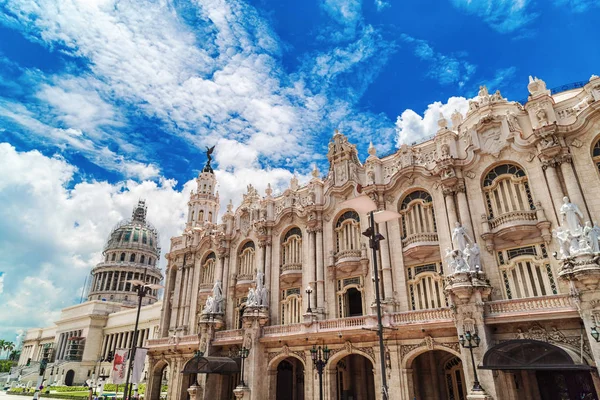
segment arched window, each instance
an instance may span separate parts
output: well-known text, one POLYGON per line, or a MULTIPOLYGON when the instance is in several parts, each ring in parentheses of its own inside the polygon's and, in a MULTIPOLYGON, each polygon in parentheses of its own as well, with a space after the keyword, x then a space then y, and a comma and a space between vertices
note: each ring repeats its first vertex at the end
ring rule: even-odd
POLYGON ((204 211, 202 210, 200 210, 198 214, 198 219, 200 222, 204 220, 204 211))
POLYGON ((135 253, 132 253, 130 256, 130 262, 135 262, 135 253))
POLYGON ((121 253, 120 260, 122 262, 126 261, 125 260, 125 256, 126 257, 125 253, 121 253))
POLYGON ((116 253, 113 253, 112 256, 111 261, 115 261, 116 259, 116 253))
POLYGON ((145 255, 141 255, 140 258, 140 263, 143 264, 145 263, 145 255))
POLYGON ((148 261, 148 265, 154 265, 153 262, 154 262, 152 257, 149 257, 148 261))
POLYGON ((302 270, 302 232, 298 227, 294 227, 287 232, 283 238, 281 247, 282 261, 281 271, 283 272, 289 270, 302 270))
POLYGON ((105 262, 108 262, 109 260, 109 256, 107 253, 105 257, 105 262))
POLYGON ((432 241, 437 241, 437 229, 434 212, 432 197, 427 191, 417 190, 406 195, 403 199, 400 205, 401 223, 401 238, 405 246, 415 242, 432 241))
POLYGON ((511 164, 503 164, 494 168, 488 172, 483 181, 483 190, 485 195, 487 212, 490 219, 497 218, 503 215, 518 212, 523 212, 532 211, 535 216, 535 205, 530 190, 527 177, 524 171, 518 166, 511 164))
POLYGON ((255 268, 255 264, 254 260, 255 256, 255 247, 253 241, 248 241, 242 246, 238 255, 238 279, 246 280, 247 279, 253 279, 254 275, 255 268))
POLYGON ((191 216, 190 221, 193 222, 194 222, 195 212, 193 209, 191 212, 191 216))
POLYGON ((292 288, 288 289, 282 290, 282 296, 280 304, 280 325, 286 325, 300 323, 302 318, 302 298, 300 288, 292 288))
POLYGON ((356 277, 345 278, 337 280, 337 299, 338 317, 340 318, 364 315, 363 296, 363 289, 364 291, 362 277, 358 276, 356 277))
POLYGON ((124 236, 123 241, 125 242, 129 242, 131 235, 131 229, 127 229, 124 234, 124 236))
POLYGON ((208 221, 211 222, 212 222, 212 212, 208 212, 208 221))
POLYGON ((216 257, 214 252, 211 252, 205 259, 202 265, 201 280, 201 284, 212 284, 214 280, 214 273, 216 261, 216 257))
POLYGON ((443 277, 439 274, 443 271, 441 263, 432 263, 422 265, 407 267, 407 280, 410 309, 415 310, 432 309, 446 307, 448 304, 444 292, 444 286, 443 277))
POLYGON ((446 379, 446 387, 449 399, 465 399, 467 391, 465 389, 465 380, 462 365, 461 359, 458 357, 454 357, 447 361, 444 366, 444 370, 446 379))
POLYGON ((360 252, 360 222, 359 215, 354 211, 347 211, 338 218, 335 229, 336 233, 336 249, 338 253, 347 252, 360 252))
POLYGON ((135 228, 134 232, 133 241, 138 243, 139 239, 140 234, 139 236, 140 231, 139 228, 135 228))
POLYGON ((595 164, 599 172, 600 172, 600 138, 595 144, 593 148, 592 157, 593 157, 593 161, 595 164))
POLYGON ((504 289, 504 293, 507 299, 547 296, 549 295, 558 294, 558 289, 551 264, 548 255, 546 245, 542 244, 525 246, 496 252, 504 289))
POLYGON ((142 242, 143 244, 147 244, 147 232, 145 230, 143 231, 142 242))

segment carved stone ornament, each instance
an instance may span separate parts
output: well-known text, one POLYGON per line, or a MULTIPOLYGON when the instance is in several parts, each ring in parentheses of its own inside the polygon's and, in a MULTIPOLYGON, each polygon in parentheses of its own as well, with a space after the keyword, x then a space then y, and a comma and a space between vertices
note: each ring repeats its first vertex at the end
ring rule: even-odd
POLYGON ((581 148, 583 146, 583 142, 576 138, 572 141, 571 142, 571 146, 573 146, 577 148, 581 148))
MULTIPOLYGON (((554 325, 549 331, 537 322, 533 322, 529 329, 526 332, 519 328, 515 336, 516 339, 531 339, 555 344, 559 343, 566 344, 574 348, 579 349, 581 348, 581 337, 580 335, 568 337, 556 327, 554 325)), ((591 350, 588 341, 584 339, 583 344, 584 353, 591 354, 591 350)))
POLYGON ((473 171, 469 171, 465 174, 468 178, 473 179, 474 179, 476 175, 473 171))
POLYGON ((498 158, 499 152, 503 149, 504 145, 503 141, 501 139, 501 132, 500 128, 495 128, 487 130, 480 135, 481 141, 481 150, 498 158))

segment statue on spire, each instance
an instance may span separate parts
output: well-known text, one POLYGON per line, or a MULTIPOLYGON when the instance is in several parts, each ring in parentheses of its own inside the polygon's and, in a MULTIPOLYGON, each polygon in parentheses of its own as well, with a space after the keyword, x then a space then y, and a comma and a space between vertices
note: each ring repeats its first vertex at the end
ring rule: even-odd
POLYGON ((211 156, 215 148, 215 146, 211 146, 213 147, 206 147, 206 151, 207 161, 205 166, 202 171, 203 172, 208 172, 213 173, 213 170, 211 166, 212 156, 211 156))

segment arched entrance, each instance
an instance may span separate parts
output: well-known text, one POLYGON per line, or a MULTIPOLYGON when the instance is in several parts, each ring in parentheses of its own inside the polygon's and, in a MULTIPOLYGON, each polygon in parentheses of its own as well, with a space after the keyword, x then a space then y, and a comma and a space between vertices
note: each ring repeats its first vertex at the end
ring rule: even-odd
POLYGON ((367 358, 358 354, 351 354, 338 361, 335 367, 335 391, 331 398, 337 400, 375 400, 375 389, 373 369, 373 363, 367 358))
POLYGON ((415 398, 421 400, 465 400, 467 395, 466 385, 463 370, 461 359, 452 353, 440 350, 432 350, 421 354, 414 359, 410 367, 412 370, 412 379, 413 385, 410 399, 415 398))
POLYGON ((507 399, 527 398, 545 400, 579 399, 598 400, 598 395, 595 389, 590 372, 592 368, 588 365, 575 363, 572 357, 563 349, 550 343, 528 339, 518 339, 504 342, 497 345, 488 350, 483 358, 482 369, 489 369, 499 371, 497 382, 507 399))
POLYGON ((74 370, 68 370, 65 377, 65 385, 68 386, 72 386, 75 374, 74 370))
POLYGON ((147 400, 159 400, 161 396, 163 386, 168 385, 169 367, 168 363, 166 361, 162 360, 156 364, 152 370, 148 384, 147 388, 147 392, 149 396, 147 400))
POLYGON ((301 361, 293 357, 289 357, 279 362, 277 369, 276 394, 276 400, 304 400, 304 367, 301 361))

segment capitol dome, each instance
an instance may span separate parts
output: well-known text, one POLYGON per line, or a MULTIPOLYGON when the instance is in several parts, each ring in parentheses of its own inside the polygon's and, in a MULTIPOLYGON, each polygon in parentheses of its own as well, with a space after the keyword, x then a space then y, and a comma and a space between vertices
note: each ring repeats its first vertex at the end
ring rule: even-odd
MULTIPOLYGON (((160 257, 159 238, 158 232, 146 219, 147 208, 144 201, 139 201, 132 214, 132 218, 122 221, 111 231, 103 252, 104 260, 95 267, 92 272, 92 283, 87 300, 102 300, 118 302, 128 305, 136 305, 137 297, 129 281, 142 279, 151 284, 157 284, 163 279, 162 274, 157 266, 160 257)), ((157 290, 152 290, 144 299, 143 304, 151 304, 157 300, 157 290)))

